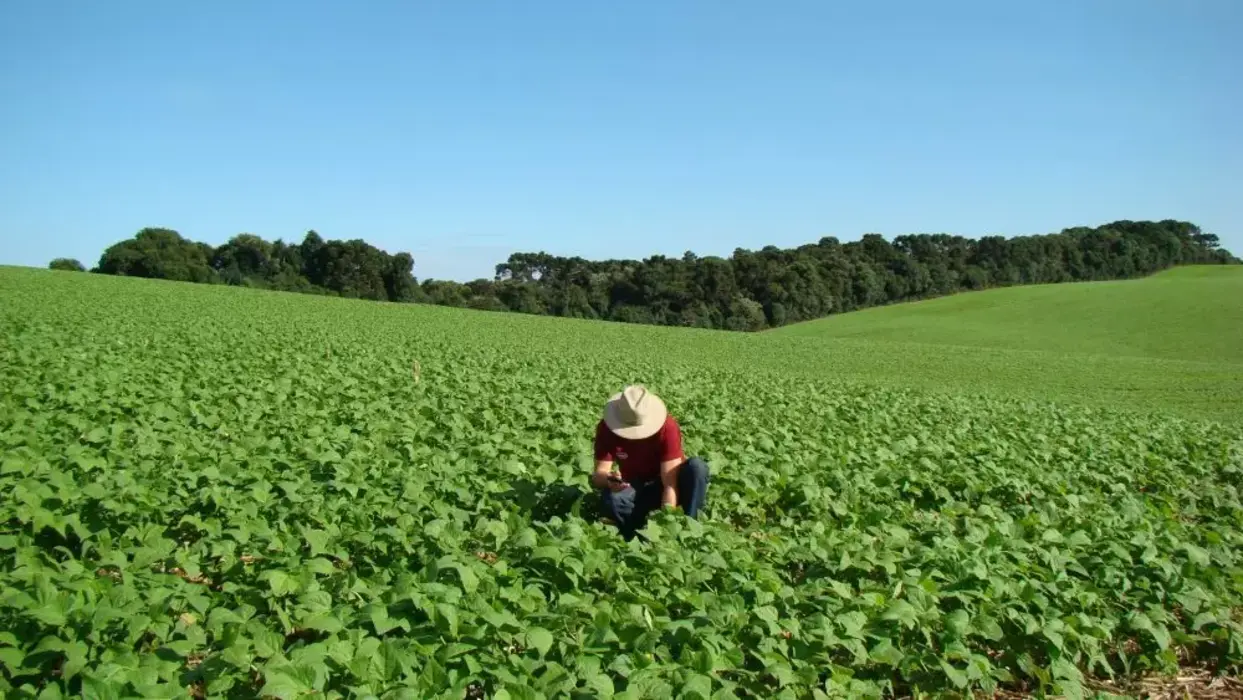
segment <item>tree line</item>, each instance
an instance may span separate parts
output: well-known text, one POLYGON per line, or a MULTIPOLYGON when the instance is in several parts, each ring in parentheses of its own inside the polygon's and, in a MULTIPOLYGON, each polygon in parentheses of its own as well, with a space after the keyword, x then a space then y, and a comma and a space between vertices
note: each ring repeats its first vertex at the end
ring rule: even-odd
MULTIPOLYGON (((1187 221, 1118 221, 1094 228, 1078 227, 1051 234, 1013 237, 987 236, 976 239, 946 234, 901 235, 890 241, 875 233, 845 244, 832 236, 794 248, 736 249, 729 258, 686 253, 681 257, 652 256, 642 260, 591 260, 538 253, 516 253, 495 267, 495 277, 463 283, 430 279, 417 282, 410 253, 390 254, 361 240, 326 240, 311 230, 300 243, 270 242, 251 234, 239 234, 218 247, 187 239, 170 229, 148 228, 107 248, 92 272, 370 299, 638 323, 753 331, 869 307, 1002 286, 1134 278, 1182 264, 1237 264, 1241 262, 1220 246, 1218 237, 1187 221)), ((59 257, 50 268, 84 270, 78 261, 59 257)))

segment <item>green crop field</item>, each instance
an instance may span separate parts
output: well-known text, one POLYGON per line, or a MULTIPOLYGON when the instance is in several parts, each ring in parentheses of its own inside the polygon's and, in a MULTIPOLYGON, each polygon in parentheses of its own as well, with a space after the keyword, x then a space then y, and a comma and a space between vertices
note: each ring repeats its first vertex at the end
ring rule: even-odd
MULTIPOLYGON (((1192 666, 1237 674, 1243 659, 1243 430, 1227 419, 1240 402, 1239 348, 1229 340, 1213 351, 1215 313, 1140 332, 1148 340, 1116 339, 1097 325, 1122 321, 1102 310, 1082 346, 1024 344, 1014 323, 964 343, 925 324, 902 341, 826 336, 850 317, 759 335, 619 325, 8 267, 0 270, 0 690, 5 697, 114 697, 649 698, 954 696, 996 690, 1081 696, 1192 666), (606 396, 635 380, 661 393, 683 425, 687 450, 708 459, 714 477, 701 521, 661 513, 639 541, 625 542, 596 517, 594 495, 585 492, 593 429, 606 396)), ((1120 284, 1125 299, 1149 285, 1193 283, 1176 275, 1120 284)), ((965 296, 922 305, 974 303, 965 296)))
POLYGON ((864 310, 773 330, 773 335, 831 337, 1069 353, 1243 364, 1243 265, 1181 267, 1138 280, 1012 287, 864 310))
POLYGON ((1192 266, 1168 271, 1140 280, 1015 287, 970 293, 843 314, 767 332, 764 339, 786 354, 800 347, 821 372, 837 377, 956 391, 965 387, 1007 395, 1084 402, 1128 410, 1150 410, 1238 422, 1243 416, 1243 266, 1192 266))

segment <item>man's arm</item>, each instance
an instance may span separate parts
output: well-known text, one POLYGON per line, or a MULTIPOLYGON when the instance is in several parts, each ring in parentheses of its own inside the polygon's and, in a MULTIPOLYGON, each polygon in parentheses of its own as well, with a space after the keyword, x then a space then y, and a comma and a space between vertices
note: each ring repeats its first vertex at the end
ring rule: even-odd
POLYGON ((663 443, 660 468, 662 487, 662 507, 677 507, 677 479, 680 466, 685 460, 680 427, 673 418, 669 416, 666 427, 662 431, 663 443))
POLYGON ((662 461, 660 467, 662 486, 662 506, 669 508, 677 506, 677 492, 676 488, 678 471, 682 461, 681 459, 670 460, 662 461))
POLYGON ((595 463, 595 468, 591 476, 591 482, 594 487, 600 489, 609 488, 609 483, 608 478, 612 471, 614 462, 610 459, 597 459, 595 463))
POLYGON ((597 489, 611 488, 618 490, 617 485, 610 482, 608 478, 613 469, 614 463, 612 452, 612 443, 611 436, 602 420, 597 425, 593 448, 595 463, 595 467, 589 482, 597 489))

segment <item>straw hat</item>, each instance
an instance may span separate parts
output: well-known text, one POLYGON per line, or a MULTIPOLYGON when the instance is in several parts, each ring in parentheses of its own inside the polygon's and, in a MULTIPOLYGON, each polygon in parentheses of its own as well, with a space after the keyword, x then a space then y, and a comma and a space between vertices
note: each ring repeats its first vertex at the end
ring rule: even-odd
POLYGON ((657 433, 663 425, 668 415, 667 407, 660 398, 640 385, 631 385, 612 397, 605 406, 604 420, 608 428, 621 438, 635 440, 644 439, 657 433))

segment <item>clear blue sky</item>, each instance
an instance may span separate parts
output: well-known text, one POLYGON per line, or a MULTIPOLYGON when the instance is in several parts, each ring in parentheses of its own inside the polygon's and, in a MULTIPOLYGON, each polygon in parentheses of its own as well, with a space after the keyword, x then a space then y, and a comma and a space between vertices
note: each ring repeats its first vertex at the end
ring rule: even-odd
POLYGON ((851 241, 864 233, 1028 234, 1119 219, 1176 218, 1194 221, 1243 254, 1243 0, 1141 0, 832 2, 825 0, 474 1, 236 1, 198 2, 5 0, 0 12, 0 263, 42 266, 62 254, 93 265, 105 247, 145 226, 164 226, 215 245, 240 232, 298 241, 312 227, 328 238, 362 238, 386 250, 413 252, 416 276, 461 279, 485 276, 513 250, 604 257, 731 253, 735 247, 789 246, 832 235, 851 241))

